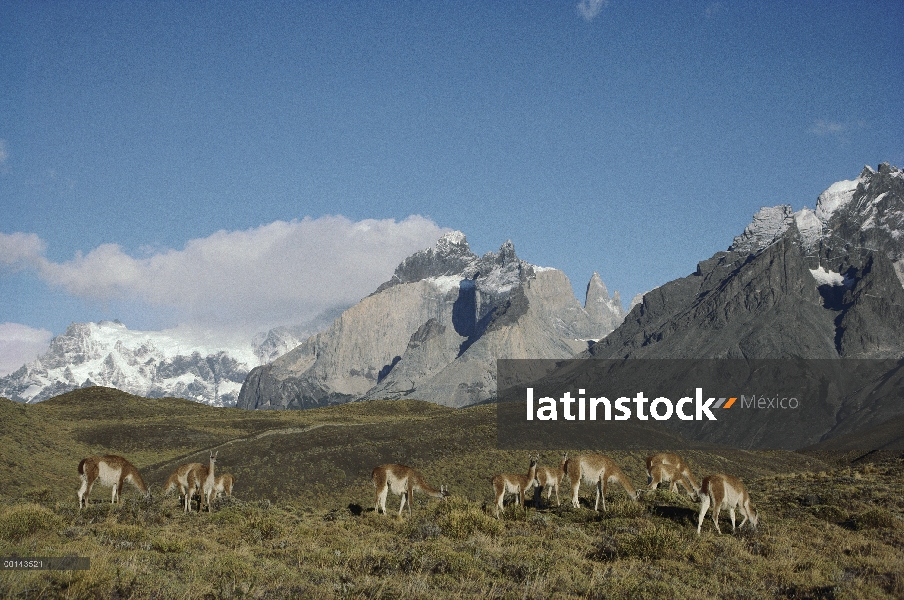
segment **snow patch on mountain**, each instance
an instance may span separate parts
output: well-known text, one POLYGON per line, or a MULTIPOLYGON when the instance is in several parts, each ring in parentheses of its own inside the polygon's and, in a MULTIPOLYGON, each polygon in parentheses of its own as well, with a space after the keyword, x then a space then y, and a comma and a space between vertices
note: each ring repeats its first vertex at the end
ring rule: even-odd
POLYGON ((299 345, 303 340, 329 325, 331 313, 325 313, 306 325, 276 328, 251 340, 224 339, 221 334, 179 328, 162 331, 131 331, 120 321, 102 321, 98 323, 72 323, 65 333, 53 338, 47 352, 8 376, 0 378, 0 396, 27 403, 39 402, 74 389, 99 385, 111 387, 136 395, 148 397, 182 397, 215 406, 234 406, 245 378, 252 368, 269 362, 299 345))
POLYGON ((823 222, 827 222, 836 211, 850 202, 854 195, 859 184, 863 182, 863 179, 859 178, 854 180, 845 180, 834 183, 819 196, 817 201, 816 216, 823 222))
POLYGON ((836 286, 845 286, 850 287, 853 282, 842 274, 835 272, 826 270, 823 266, 820 266, 816 269, 808 269, 819 286, 825 285, 836 286))

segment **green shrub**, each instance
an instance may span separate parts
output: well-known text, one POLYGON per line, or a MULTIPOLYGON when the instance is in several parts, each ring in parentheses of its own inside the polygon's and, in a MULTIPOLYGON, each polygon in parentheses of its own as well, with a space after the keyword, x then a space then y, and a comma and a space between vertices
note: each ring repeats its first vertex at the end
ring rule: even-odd
POLYGON ((0 539, 17 541, 41 530, 49 530, 63 526, 61 521, 51 510, 36 504, 21 504, 9 508, 0 515, 0 539))

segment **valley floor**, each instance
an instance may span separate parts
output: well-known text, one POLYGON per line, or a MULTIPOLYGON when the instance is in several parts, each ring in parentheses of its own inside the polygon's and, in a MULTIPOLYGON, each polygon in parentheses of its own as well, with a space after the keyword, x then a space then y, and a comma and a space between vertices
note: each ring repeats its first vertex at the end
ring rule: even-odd
MULTIPOLYGON (((367 403, 314 411, 264 414, 212 409, 178 401, 150 404, 123 397, 23 407, 0 402, 0 480, 0 557, 83 556, 91 559, 89 571, 0 571, 0 598, 273 598, 300 597, 408 598, 640 598, 904 598, 904 460, 857 465, 789 452, 683 451, 697 476, 723 471, 742 477, 760 513, 760 527, 732 532, 727 513, 721 513, 719 535, 707 515, 701 537, 696 534, 698 503, 662 488, 632 502, 620 487, 610 488, 608 513, 592 511, 593 489, 582 485, 580 508, 572 508, 563 495, 563 506, 537 509, 508 505, 500 521, 492 516, 492 473, 526 471, 527 453, 495 450, 489 407, 455 411, 421 403, 367 403), (215 501, 212 513, 182 513, 175 496, 161 496, 159 486, 174 464, 217 446, 222 464, 238 477, 235 496, 215 501), (389 515, 375 515, 369 469, 392 456, 417 466, 432 485, 449 484, 453 495, 444 502, 416 493, 412 517, 396 517, 399 496, 390 495, 389 515), (78 458, 103 450, 128 455, 152 486, 149 498, 127 486, 121 504, 109 505, 109 488, 95 488, 88 509, 77 509, 78 458), (122 432, 142 432, 140 440, 122 432)), ((646 480, 642 459, 650 450, 638 448, 610 454, 638 488, 646 480)))
MULTIPOLYGON (((88 571, 2 571, 0 596, 11 598, 68 598, 497 597, 530 598, 565 597, 875 598, 904 596, 904 524, 901 520, 904 464, 899 461, 820 473, 783 474, 750 483, 762 515, 759 529, 717 534, 708 517, 700 537, 696 533, 696 505, 687 498, 660 489, 637 504, 620 493, 613 493, 609 513, 596 513, 586 506, 537 510, 510 505, 498 522, 481 503, 454 497, 445 502, 419 498, 412 517, 384 516, 358 505, 311 507, 227 498, 216 502, 213 513, 182 514, 174 497, 149 499, 130 490, 121 506, 98 500, 80 512, 73 503, 36 495, 0 505, 0 556, 86 556, 92 560, 88 571)), ((720 521, 724 532, 731 531, 726 513, 720 521)))

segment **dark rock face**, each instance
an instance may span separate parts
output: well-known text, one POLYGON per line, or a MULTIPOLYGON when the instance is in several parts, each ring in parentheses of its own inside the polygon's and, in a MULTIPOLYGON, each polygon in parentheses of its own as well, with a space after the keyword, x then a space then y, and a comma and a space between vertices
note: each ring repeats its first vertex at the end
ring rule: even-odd
POLYGON ((588 354, 601 358, 892 358, 904 355, 904 291, 899 275, 904 249, 904 173, 884 163, 877 172, 867 167, 856 181, 836 184, 820 196, 816 211, 791 212, 789 207, 763 208, 731 248, 699 263, 697 272, 648 292, 614 332, 591 348, 588 354), (817 279, 821 273, 836 276, 829 284, 817 279))
MULTIPOLYGON (((816 210, 791 212, 789 207, 764 208, 728 250, 699 263, 695 273, 668 283, 644 295, 617 330, 590 348, 586 355, 597 359, 718 359, 872 359, 867 368, 887 369, 866 383, 860 392, 851 392, 835 404, 811 409, 765 429, 752 420, 731 430, 731 441, 721 440, 703 425, 693 423, 673 425, 690 439, 733 443, 740 445, 768 442, 771 447, 795 447, 796 441, 815 441, 877 425, 904 413, 900 400, 902 361, 904 354, 904 289, 901 278, 904 248, 904 173, 884 163, 877 172, 867 167, 857 180, 835 184, 820 197, 816 210)), ((838 364, 856 370, 857 360, 838 364)))
POLYGON ((569 281, 560 270, 537 268, 519 259, 510 240, 498 250, 479 257, 471 252, 464 234, 453 232, 440 238, 435 247, 416 253, 399 264, 392 278, 361 302, 344 312, 327 331, 312 337, 270 365, 254 368, 243 385, 237 405, 246 408, 306 408, 364 398, 418 398, 458 407, 490 399, 495 395, 495 361, 497 357, 526 357, 568 358, 587 348, 587 339, 599 339, 615 327, 623 315, 620 301, 610 299, 597 275, 593 283, 594 306, 586 311, 575 298, 569 281))

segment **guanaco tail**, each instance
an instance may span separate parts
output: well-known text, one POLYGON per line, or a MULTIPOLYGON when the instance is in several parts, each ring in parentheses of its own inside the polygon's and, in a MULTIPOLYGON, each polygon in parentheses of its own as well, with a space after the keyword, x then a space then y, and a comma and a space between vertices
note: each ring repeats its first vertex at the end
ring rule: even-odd
POLYGON ((374 468, 372 472, 372 481, 376 489, 375 496, 375 510, 377 514, 386 514, 386 499, 389 491, 400 496, 399 516, 401 516, 407 501, 410 516, 411 516, 414 491, 420 491, 431 497, 439 498, 444 500, 449 494, 444 485, 438 490, 429 485, 418 471, 405 465, 397 464, 384 464, 374 468))
POLYGON ((707 511, 712 504, 712 518, 718 533, 721 533, 718 523, 718 515, 724 507, 728 509, 732 525, 732 532, 735 532, 735 511, 736 507, 745 517, 738 528, 743 527, 748 520, 755 530, 758 524, 758 514, 751 502, 749 495, 741 481, 733 476, 721 474, 705 477, 702 482, 700 490, 701 504, 698 520, 698 527, 697 532, 700 536, 701 528, 707 511))
POLYGON ((511 493, 516 494, 516 503, 524 506, 526 490, 535 485, 539 485, 537 477, 537 469, 538 457, 531 456, 527 474, 500 474, 493 477, 491 481, 495 492, 495 514, 497 519, 499 519, 499 515, 503 508, 504 497, 506 493, 511 493))
POLYGON ((101 456, 93 456, 83 459, 78 466, 78 470, 82 483, 80 488, 77 492, 80 508, 87 505, 92 486, 97 482, 106 487, 112 487, 112 494, 111 503, 115 503, 120 497, 121 491, 125 482, 132 484, 143 493, 150 494, 137 469, 123 457, 115 455, 105 455, 101 456))
POLYGON ((579 508, 579 492, 581 481, 597 486, 597 492, 594 510, 598 510, 600 497, 603 501, 603 510, 607 511, 605 494, 609 482, 616 482, 621 484, 630 498, 634 500, 638 500, 638 494, 620 468, 607 456, 596 454, 586 454, 568 460, 566 468, 572 487, 572 507, 579 508))
POLYGON ((557 500, 557 506, 561 506, 559 495, 559 488, 566 474, 567 457, 567 453, 563 453, 559 468, 549 467, 538 467, 536 475, 540 486, 547 491, 546 497, 547 505, 554 489, 557 500))
POLYGON ((655 490, 661 482, 670 482, 670 491, 674 493, 678 491, 678 484, 682 485, 690 498, 695 499, 699 496, 700 490, 687 464, 682 457, 674 453, 657 453, 647 458, 646 463, 648 478, 648 487, 650 491, 655 490))

